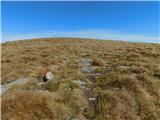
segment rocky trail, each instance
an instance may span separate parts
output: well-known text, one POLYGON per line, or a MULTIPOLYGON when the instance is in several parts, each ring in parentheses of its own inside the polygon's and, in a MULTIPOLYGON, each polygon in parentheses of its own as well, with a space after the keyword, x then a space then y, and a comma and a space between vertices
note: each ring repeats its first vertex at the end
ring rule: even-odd
POLYGON ((97 78, 98 79, 101 75, 102 77, 102 73, 97 72, 96 69, 99 68, 103 67, 98 65, 94 66, 93 64, 94 60, 92 59, 86 59, 82 58, 84 59, 80 59, 79 63, 81 67, 80 72, 84 74, 86 77, 86 79, 90 81, 91 82, 90 84, 92 85, 88 85, 87 82, 85 82, 81 80, 80 83, 81 88, 83 91, 83 92, 88 100, 88 103, 91 105, 95 104, 94 103, 95 100, 96 102, 96 97, 93 92, 94 91, 93 88, 94 81, 95 83, 97 78))

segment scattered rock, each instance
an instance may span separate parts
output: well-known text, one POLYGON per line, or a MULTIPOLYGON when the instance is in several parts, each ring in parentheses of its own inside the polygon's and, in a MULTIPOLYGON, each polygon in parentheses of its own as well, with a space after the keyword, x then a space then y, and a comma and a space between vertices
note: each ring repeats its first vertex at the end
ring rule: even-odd
POLYGON ((91 59, 80 59, 79 63, 80 63, 86 66, 91 66, 93 62, 93 60, 91 59))
POLYGON ((95 73, 97 74, 90 74, 93 76, 101 76, 101 74, 99 73, 95 73))
POLYGON ((120 90, 120 88, 116 87, 112 89, 116 90, 120 90))
POLYGON ((120 68, 120 69, 124 71, 127 70, 128 70, 129 66, 122 65, 118 67, 120 68))
POLYGON ((88 79, 94 82, 95 80, 101 76, 101 74, 99 73, 95 73, 97 74, 92 74, 86 77, 88 78, 88 79))
POLYGON ((40 44, 48 44, 44 41, 41 41, 40 44))
POLYGON ((95 101, 97 99, 94 97, 88 99, 91 101, 95 101))
POLYGON ((85 66, 83 67, 82 67, 81 71, 85 73, 92 73, 97 69, 95 67, 85 66))
POLYGON ((88 80, 91 80, 89 81, 95 82, 97 78, 96 76, 89 75, 88 77, 87 75, 88 80))

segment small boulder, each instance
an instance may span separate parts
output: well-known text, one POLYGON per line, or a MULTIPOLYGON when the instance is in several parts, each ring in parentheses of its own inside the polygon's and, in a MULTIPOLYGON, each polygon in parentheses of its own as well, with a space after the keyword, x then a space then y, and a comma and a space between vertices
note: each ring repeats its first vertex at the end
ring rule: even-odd
POLYGON ((37 80, 38 78, 40 82, 46 82, 46 81, 54 79, 54 74, 52 73, 55 73, 57 71, 58 67, 59 66, 54 65, 50 65, 48 66, 41 71, 37 77, 37 80))
POLYGON ((45 76, 44 77, 44 82, 51 80, 55 79, 54 78, 54 76, 52 72, 47 72, 45 76))

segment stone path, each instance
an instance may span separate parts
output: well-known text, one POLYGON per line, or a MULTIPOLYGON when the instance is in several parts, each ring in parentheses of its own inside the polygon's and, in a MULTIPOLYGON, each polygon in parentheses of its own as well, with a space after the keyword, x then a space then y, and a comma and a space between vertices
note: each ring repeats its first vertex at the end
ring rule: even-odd
MULTIPOLYGON (((97 78, 101 76, 101 73, 96 73, 97 66, 93 66, 93 59, 91 59, 81 58, 78 62, 81 67, 80 72, 83 73, 86 77, 86 79, 93 83, 94 82, 95 82, 97 78)), ((83 91, 88 100, 89 101, 90 101, 94 102, 96 99, 96 98, 93 94, 93 90, 91 89, 94 89, 87 85, 87 83, 85 81, 81 80, 80 82, 79 80, 80 87, 83 91), (82 83, 84 84, 81 84, 82 83)), ((78 84, 78 79, 77 82, 78 84)))

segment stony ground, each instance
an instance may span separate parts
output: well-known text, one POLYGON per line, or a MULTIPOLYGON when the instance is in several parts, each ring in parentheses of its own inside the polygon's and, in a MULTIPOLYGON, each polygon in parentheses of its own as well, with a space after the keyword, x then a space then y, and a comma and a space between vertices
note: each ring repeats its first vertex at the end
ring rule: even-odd
POLYGON ((8 42, 2 44, 2 79, 1 83, 2 95, 2 119, 6 120, 10 119, 19 120, 64 120, 158 120, 160 113, 160 44, 133 43, 113 41, 109 41, 85 39, 76 39, 58 38, 56 39, 38 39, 22 41, 8 42), (58 66, 56 70, 51 71, 54 75, 54 79, 44 82, 39 79, 43 77, 41 73, 50 65, 58 66))

